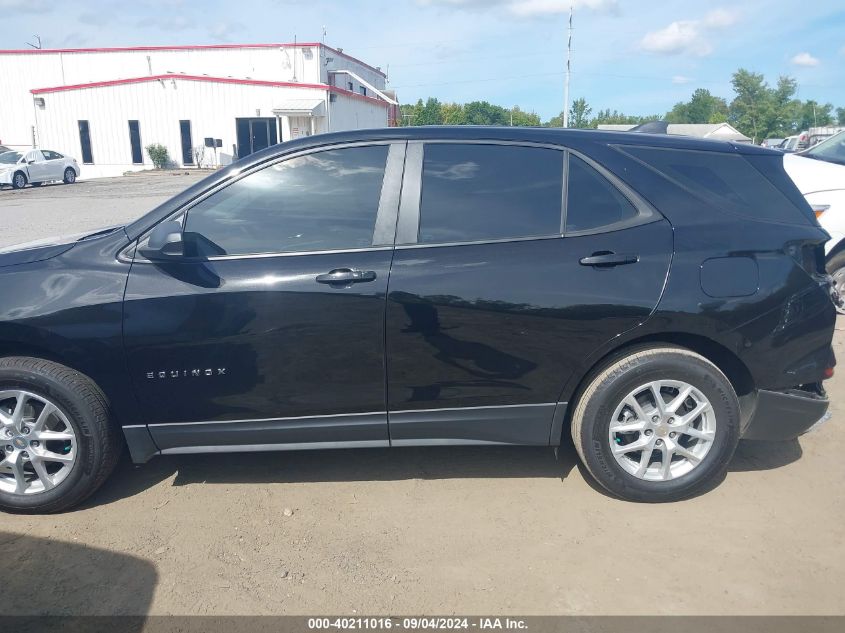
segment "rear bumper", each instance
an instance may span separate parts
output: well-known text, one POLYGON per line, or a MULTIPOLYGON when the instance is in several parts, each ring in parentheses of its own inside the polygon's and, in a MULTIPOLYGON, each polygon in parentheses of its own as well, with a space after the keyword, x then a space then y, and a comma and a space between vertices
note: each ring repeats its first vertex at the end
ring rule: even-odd
POLYGON ((757 394, 756 405, 743 435, 743 439, 756 440, 783 441, 793 439, 805 433, 817 424, 825 421, 828 417, 829 399, 820 383, 816 391, 809 391, 798 389, 792 389, 779 391, 759 390, 757 394))

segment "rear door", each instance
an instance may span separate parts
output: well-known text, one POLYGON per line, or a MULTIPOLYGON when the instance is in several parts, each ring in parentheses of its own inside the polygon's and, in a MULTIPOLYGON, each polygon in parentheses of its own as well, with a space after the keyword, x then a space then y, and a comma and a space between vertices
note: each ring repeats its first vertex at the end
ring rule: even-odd
POLYGON ((386 328, 389 426, 392 444, 474 442, 549 444, 552 422, 564 384, 593 350, 646 319, 658 302, 669 265, 673 238, 669 224, 602 168, 585 157, 558 148, 499 143, 409 143, 395 251, 388 293, 386 328))
POLYGON ((25 158, 27 163, 28 179, 30 183, 35 182, 43 182, 51 179, 49 171, 49 166, 44 156, 40 150, 32 150, 27 153, 25 158))
POLYGON ((49 150, 42 150, 42 153, 45 158, 48 178, 51 180, 62 180, 64 176, 64 170, 66 162, 64 156, 56 152, 49 150))
POLYGON ((187 256, 172 263, 154 264, 136 255, 126 288, 124 335, 130 371, 144 418, 158 446, 166 452, 185 452, 199 446, 223 450, 388 445, 384 363, 384 305, 392 251, 405 142, 337 147, 304 153, 252 171, 233 183, 215 191, 186 210, 183 227, 187 256))

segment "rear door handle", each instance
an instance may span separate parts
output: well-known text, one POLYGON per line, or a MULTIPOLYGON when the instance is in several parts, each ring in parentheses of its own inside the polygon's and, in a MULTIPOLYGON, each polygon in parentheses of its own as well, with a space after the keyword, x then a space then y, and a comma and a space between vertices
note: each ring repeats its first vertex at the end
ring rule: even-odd
POLYGON ((347 268, 335 269, 327 273, 321 274, 316 277, 316 282, 327 284, 348 284, 374 281, 378 275, 373 271, 364 271, 347 268))
POLYGON ((597 267, 611 267, 621 265, 637 263, 639 259, 638 255, 628 253, 598 252, 579 260, 581 265, 597 267))

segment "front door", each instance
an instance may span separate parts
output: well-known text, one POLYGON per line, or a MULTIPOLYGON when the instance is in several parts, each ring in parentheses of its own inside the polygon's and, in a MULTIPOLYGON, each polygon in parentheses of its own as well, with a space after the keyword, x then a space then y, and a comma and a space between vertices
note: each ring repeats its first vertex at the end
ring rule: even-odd
POLYGON ((392 444, 489 442, 494 443, 548 444, 554 416, 564 384, 595 349, 645 320, 658 302, 670 262, 672 230, 656 212, 637 206, 593 165, 561 149, 507 144, 411 143, 408 148, 396 250, 389 284, 386 325, 389 421, 392 444), (563 214, 563 182, 568 160, 568 200, 563 214))
POLYGON ((197 446, 249 449, 387 444, 384 361, 384 312, 404 148, 404 143, 341 147, 291 157, 248 174, 198 202, 184 213, 185 258, 169 265, 134 260, 126 292, 124 337, 130 369, 143 414, 157 445, 164 451, 183 452, 197 446))

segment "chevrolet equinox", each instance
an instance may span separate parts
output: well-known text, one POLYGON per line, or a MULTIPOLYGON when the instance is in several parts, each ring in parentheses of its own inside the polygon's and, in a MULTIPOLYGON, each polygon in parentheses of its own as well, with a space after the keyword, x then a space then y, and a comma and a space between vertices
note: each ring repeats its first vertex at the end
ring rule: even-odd
POLYGON ((826 418, 828 402, 821 382, 832 375, 835 310, 824 266, 825 233, 784 170, 782 154, 752 146, 646 134, 507 128, 388 128, 322 135, 276 145, 222 169, 130 224, 89 235, 0 250, 0 509, 23 512, 56 512, 80 503, 108 478, 125 444, 137 464, 159 454, 467 444, 558 446, 570 436, 587 472, 612 494, 632 501, 670 501, 701 493, 723 476, 740 438, 787 441, 826 418))

